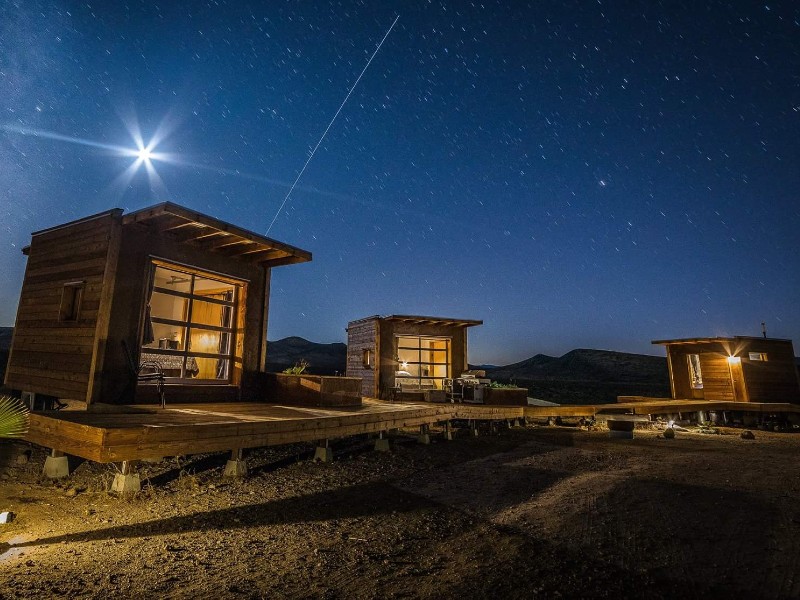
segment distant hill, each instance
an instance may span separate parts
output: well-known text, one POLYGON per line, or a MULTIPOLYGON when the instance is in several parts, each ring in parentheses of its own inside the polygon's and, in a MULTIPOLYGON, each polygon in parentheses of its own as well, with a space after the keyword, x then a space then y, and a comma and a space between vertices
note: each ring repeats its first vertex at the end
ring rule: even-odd
POLYGON ((13 336, 13 327, 0 327, 0 351, 7 351, 10 349, 12 334, 13 336))
POLYGON ((308 372, 313 374, 328 375, 338 374, 344 375, 346 368, 347 345, 343 343, 322 344, 309 341, 303 338, 292 336, 280 340, 267 342, 267 370, 273 372, 279 372, 294 365, 303 359, 309 363, 308 372))
POLYGON ((611 381, 618 382, 646 381, 668 383, 667 358, 661 357, 602 350, 584 349, 575 349, 558 358, 539 354, 523 361, 489 370, 493 377, 500 379, 520 378, 531 379, 611 381))
POLYGON ((0 327, 0 388, 3 388, 4 375, 8 360, 13 328, 9 327, 0 327))
POLYGON ((618 395, 639 395, 665 397, 671 396, 666 358, 661 357, 592 349, 577 349, 558 357, 539 354, 520 362, 487 370, 487 377, 504 382, 513 382, 528 389, 532 397, 568 404, 615 402, 618 395))

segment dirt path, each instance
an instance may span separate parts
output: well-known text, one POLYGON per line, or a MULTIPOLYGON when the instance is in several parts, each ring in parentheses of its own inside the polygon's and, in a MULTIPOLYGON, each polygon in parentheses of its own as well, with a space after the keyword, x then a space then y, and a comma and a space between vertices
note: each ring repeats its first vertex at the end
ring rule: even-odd
POLYGON ((368 440, 341 441, 334 464, 314 464, 308 460, 309 445, 255 451, 250 457, 251 477, 234 483, 220 478, 224 455, 196 457, 177 466, 174 460, 142 466, 153 485, 134 498, 119 499, 103 491, 113 475, 113 467, 83 463, 69 479, 55 484, 39 477, 45 453, 36 448, 27 464, 15 464, 16 453, 25 446, 5 447, 11 464, 1 472, 0 510, 14 510, 18 518, 0 530, 0 597, 110 597, 224 598, 533 597, 714 597, 723 593, 747 597, 800 597, 800 513, 799 436, 758 432, 753 442, 731 435, 679 434, 675 440, 664 440, 655 432, 642 432, 632 441, 609 439, 606 433, 559 428, 529 428, 423 446, 401 438, 390 455, 372 452, 368 440))

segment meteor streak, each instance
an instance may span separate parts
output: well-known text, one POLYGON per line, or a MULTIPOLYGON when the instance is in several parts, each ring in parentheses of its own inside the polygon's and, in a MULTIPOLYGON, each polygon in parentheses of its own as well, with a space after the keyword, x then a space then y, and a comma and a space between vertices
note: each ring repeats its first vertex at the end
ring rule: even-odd
POLYGON ((266 231, 266 234, 268 234, 284 207, 290 196, 316 152, 355 88, 358 84, 374 58, 389 35, 399 19, 399 14, 398 14, 367 62, 364 68, 352 86, 314 148, 311 152, 306 161, 290 188, 287 194, 266 231))

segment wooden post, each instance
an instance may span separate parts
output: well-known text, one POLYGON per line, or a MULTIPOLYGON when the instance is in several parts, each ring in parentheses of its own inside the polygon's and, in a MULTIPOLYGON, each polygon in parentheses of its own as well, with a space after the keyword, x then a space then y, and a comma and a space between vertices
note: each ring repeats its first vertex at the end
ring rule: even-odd
POLYGON ((112 212, 106 261, 103 274, 100 300, 93 344, 88 386, 85 398, 87 405, 100 401, 102 388, 101 380, 105 371, 105 355, 107 347, 110 327, 111 307, 116 279, 118 260, 120 252, 122 232, 122 209, 117 209, 112 212))
POLYGON ((453 437, 450 420, 446 421, 445 420, 445 424, 444 439, 448 441, 453 441, 453 437))

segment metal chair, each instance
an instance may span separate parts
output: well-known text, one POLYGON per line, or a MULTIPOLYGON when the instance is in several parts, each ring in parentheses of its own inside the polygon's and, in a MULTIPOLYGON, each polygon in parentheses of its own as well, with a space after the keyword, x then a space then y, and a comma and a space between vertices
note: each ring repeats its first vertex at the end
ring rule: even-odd
POLYGON ((122 340, 122 344, 127 360, 129 368, 132 374, 138 382, 156 382, 161 402, 161 407, 165 409, 165 398, 164 387, 165 379, 161 365, 157 362, 153 361, 144 361, 137 364, 126 342, 122 340), (150 370, 150 372, 142 372, 146 370, 150 370))

